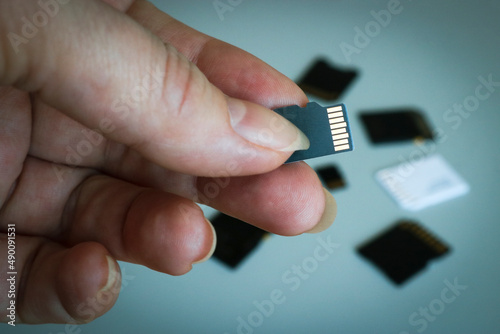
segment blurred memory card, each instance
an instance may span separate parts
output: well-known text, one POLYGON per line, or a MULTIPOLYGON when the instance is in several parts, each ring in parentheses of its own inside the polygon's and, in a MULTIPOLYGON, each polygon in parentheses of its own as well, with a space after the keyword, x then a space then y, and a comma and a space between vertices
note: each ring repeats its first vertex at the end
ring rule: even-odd
POLYGON ((315 102, 310 102, 303 108, 296 105, 275 109, 274 111, 287 119, 295 125, 306 135, 310 142, 310 146, 308 150, 300 150, 293 153, 286 163, 354 150, 347 111, 344 104, 323 107, 315 102))
POLYGON ((384 274, 396 284, 399 285, 403 283, 420 271, 425 268, 428 262, 434 259, 442 256, 450 251, 449 247, 417 223, 409 221, 401 221, 371 240, 358 247, 357 252, 378 267, 384 274))
POLYGON ((385 111, 363 111, 360 115, 362 122, 368 134, 371 141, 376 144, 381 143, 426 139, 433 139, 433 135, 428 123, 425 119, 421 112, 411 109, 394 109, 385 111))
POLYGON ((211 222, 216 232, 217 242, 213 256, 220 261, 232 268, 236 268, 259 244, 265 236, 269 235, 268 232, 235 218, 222 213, 219 213, 211 222))
POLYGON ((317 59, 298 82, 299 87, 305 92, 319 97, 326 100, 333 100, 338 99, 355 78, 358 73, 354 70, 349 70, 337 68, 330 64, 324 59, 317 59))
POLYGON ((470 188, 466 181, 453 169, 441 155, 437 154, 432 154, 412 163, 406 162, 380 170, 375 174, 375 178, 379 183, 396 202, 403 208, 408 210, 415 211, 464 195, 468 192, 470 188))
POLYGON ((328 165, 317 169, 316 171, 320 179, 326 187, 330 190, 346 187, 346 183, 344 178, 337 167, 334 165, 328 165))

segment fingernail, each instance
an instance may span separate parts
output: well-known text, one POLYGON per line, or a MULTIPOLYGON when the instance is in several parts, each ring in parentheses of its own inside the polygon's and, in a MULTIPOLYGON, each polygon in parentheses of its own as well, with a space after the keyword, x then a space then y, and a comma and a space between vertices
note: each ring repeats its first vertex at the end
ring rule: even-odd
POLYGON ((109 290, 119 289, 121 285, 121 274, 119 266, 113 258, 109 256, 106 256, 106 258, 108 266, 108 278, 106 283, 100 290, 101 293, 111 291, 109 290))
POLYGON ((336 202, 334 198, 329 191, 324 188, 323 189, 325 197, 325 209, 323 213, 319 222, 310 230, 306 233, 318 233, 323 231, 330 227, 336 217, 337 213, 337 206, 336 202))
POLYGON ((232 98, 228 98, 227 100, 231 123, 234 130, 241 136, 252 143, 279 151, 286 152, 290 152, 298 150, 305 150, 309 148, 310 144, 308 139, 303 132, 298 129, 295 125, 276 113, 256 104, 232 98))
POLYGON ((204 262, 211 258, 215 250, 217 241, 216 237, 216 233, 214 228, 213 226, 208 219, 205 218, 205 219, 207 223, 210 227, 211 228, 213 237, 212 246, 210 250, 206 256, 200 260, 197 261, 192 264, 196 264, 204 262))

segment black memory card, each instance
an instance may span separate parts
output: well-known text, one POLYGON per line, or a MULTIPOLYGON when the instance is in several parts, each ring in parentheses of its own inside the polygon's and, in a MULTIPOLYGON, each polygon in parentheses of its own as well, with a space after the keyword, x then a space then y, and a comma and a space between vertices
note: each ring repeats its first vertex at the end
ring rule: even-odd
POLYGON ((450 248, 417 223, 409 221, 401 221, 371 240, 358 247, 358 253, 370 261, 375 265, 391 279, 394 283, 399 285, 403 283, 411 277, 426 267, 428 262, 449 252, 450 248))
POLYGON ((337 167, 333 165, 328 165, 318 168, 316 171, 320 179, 326 187, 330 190, 346 187, 346 183, 344 178, 337 167))
POLYGON ((258 245, 266 235, 270 234, 265 231, 231 216, 221 213, 219 213, 211 222, 216 232, 217 242, 213 256, 220 261, 232 268, 236 268, 258 245))
POLYGON ((334 100, 338 99, 351 83, 357 75, 357 71, 348 69, 341 69, 332 65, 325 60, 320 58, 314 61, 312 65, 298 82, 299 87, 304 90, 304 92, 314 95, 326 100, 334 100))
POLYGON ((433 135, 430 127, 421 112, 411 109, 392 109, 383 111, 363 111, 360 115, 362 122, 368 134, 371 141, 376 144, 383 143, 403 141, 423 139, 433 139, 433 135))

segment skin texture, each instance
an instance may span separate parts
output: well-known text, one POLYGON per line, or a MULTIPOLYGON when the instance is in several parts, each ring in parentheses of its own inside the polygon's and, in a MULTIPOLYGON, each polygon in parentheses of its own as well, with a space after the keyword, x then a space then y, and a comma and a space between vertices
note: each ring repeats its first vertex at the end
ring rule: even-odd
MULTIPOLYGON (((82 323, 102 315, 112 307, 119 293, 120 273, 116 260, 132 262, 172 275, 181 275, 191 270, 192 264, 211 256, 216 239, 211 226, 195 202, 206 204, 276 234, 298 235, 320 225, 327 228, 335 216, 324 217, 326 196, 314 171, 304 163, 281 165, 295 149, 306 148, 307 144, 295 127, 268 109, 294 104, 305 105, 308 99, 293 82, 266 64, 246 52, 187 27, 145 1, 117 0, 75 0, 57 5, 57 12, 31 36, 23 35, 23 16, 31 21, 40 8, 36 1, 20 0, 0 3, 0 225, 0 249, 7 249, 8 224, 14 224, 16 236, 16 323, 82 323), (102 301, 92 314, 84 311, 95 298, 102 301), (21 43, 13 43, 12 32, 23 38, 21 43)), ((5 296, 10 288, 6 282, 7 252, 0 253, 0 295, 5 296)), ((8 299, 0 300, 0 317, 6 319, 8 299)))

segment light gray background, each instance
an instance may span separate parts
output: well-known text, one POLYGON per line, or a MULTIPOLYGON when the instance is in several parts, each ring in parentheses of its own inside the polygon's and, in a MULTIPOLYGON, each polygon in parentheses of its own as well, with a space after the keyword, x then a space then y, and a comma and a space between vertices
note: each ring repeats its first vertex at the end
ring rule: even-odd
POLYGON ((348 188, 334 192, 340 210, 334 225, 320 235, 306 235, 293 238, 272 236, 236 271, 229 270, 214 260, 198 265, 186 276, 174 277, 154 272, 137 265, 121 264, 126 284, 115 307, 106 315, 90 324, 73 328, 58 325, 1 327, 1 332, 36 333, 237 333, 238 317, 246 318, 257 309, 253 303, 268 299, 274 290, 281 290, 285 299, 261 325, 252 329, 254 333, 419 333, 498 333, 500 329, 500 241, 500 160, 499 155, 500 133, 500 87, 454 130, 455 121, 444 120, 447 110, 475 93, 478 77, 492 75, 494 81, 500 81, 499 55, 500 5, 494 1, 401 1, 402 11, 391 19, 349 63, 339 46, 342 42, 354 45, 355 27, 362 29, 374 19, 370 12, 386 9, 389 1, 283 1, 243 0, 220 18, 211 1, 167 1, 155 0, 155 4, 178 19, 206 33, 238 46, 256 55, 293 79, 297 79, 315 56, 324 55, 337 64, 358 68, 361 73, 342 100, 348 107, 356 148, 354 152, 309 161, 313 167, 332 162, 340 166, 348 182, 348 188), (433 127, 442 129, 447 137, 433 150, 439 153, 471 184, 469 195, 417 212, 408 212, 399 208, 375 182, 373 175, 378 169, 419 156, 419 147, 411 143, 374 147, 368 141, 357 116, 361 109, 413 106, 425 111, 433 127), (401 218, 410 218, 419 221, 452 246, 452 253, 437 261, 403 287, 396 287, 355 253, 355 246, 401 218), (306 278, 294 292, 282 277, 294 265, 300 265, 312 255, 319 244, 318 237, 336 242, 339 247, 306 278), (446 286, 445 280, 467 286, 444 310, 439 310, 441 293, 446 286), (441 312, 430 322, 418 314, 419 308, 431 306, 441 312), (417 323, 412 325, 408 320, 415 311, 417 323))

